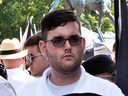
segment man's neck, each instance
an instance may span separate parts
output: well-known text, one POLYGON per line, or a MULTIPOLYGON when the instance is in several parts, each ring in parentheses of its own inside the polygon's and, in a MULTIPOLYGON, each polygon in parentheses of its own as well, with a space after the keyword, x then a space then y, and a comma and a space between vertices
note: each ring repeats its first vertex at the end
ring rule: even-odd
MULTIPOLYGON (((78 81, 81 75, 81 68, 78 68, 76 71, 70 74, 64 74, 57 72, 53 72, 55 71, 51 70, 51 75, 49 77, 50 81, 54 84, 59 86, 63 86, 71 84, 77 81, 77 79, 78 81)), ((52 69, 52 68, 51 67, 51 69, 52 69)))

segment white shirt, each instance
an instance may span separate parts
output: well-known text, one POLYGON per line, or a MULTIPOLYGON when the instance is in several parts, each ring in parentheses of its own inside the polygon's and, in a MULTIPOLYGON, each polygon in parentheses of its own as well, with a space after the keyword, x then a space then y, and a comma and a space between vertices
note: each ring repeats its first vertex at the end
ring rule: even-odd
POLYGON ((36 78, 32 76, 27 74, 22 70, 19 68, 15 68, 13 69, 6 69, 7 71, 8 79, 7 79, 11 84, 14 88, 15 89, 17 89, 20 85, 29 80, 35 79, 36 78))
MULTIPOLYGON (((74 89, 70 93, 93 93, 98 94, 104 96, 123 96, 125 95, 121 92, 120 88, 118 88, 115 84, 108 81, 109 80, 100 79, 102 78, 95 77, 87 73, 86 73, 85 69, 81 66, 81 70, 82 70, 80 78, 78 81, 78 82, 74 89)), ((47 78, 50 74, 51 73, 51 69, 49 68, 45 70, 43 76, 40 78, 25 83, 16 90, 17 94, 17 96, 55 96, 55 94, 53 94, 49 88, 47 82, 47 78)), ((65 95, 69 93, 69 92, 64 94, 62 95, 65 95)))
POLYGON ((0 96, 16 96, 16 93, 14 89, 10 83, 2 77, 0 75, 0 96))
POLYGON ((48 76, 47 80, 47 84, 51 92, 56 96, 62 96, 63 94, 72 92, 77 85, 78 81, 72 84, 64 86, 60 86, 54 85, 50 80, 48 76))

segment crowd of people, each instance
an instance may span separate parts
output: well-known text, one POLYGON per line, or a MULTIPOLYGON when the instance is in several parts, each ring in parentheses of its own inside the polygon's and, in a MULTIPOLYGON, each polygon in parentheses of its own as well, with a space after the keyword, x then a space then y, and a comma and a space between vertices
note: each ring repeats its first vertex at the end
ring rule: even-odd
POLYGON ((112 96, 124 96, 120 88, 115 84, 116 68, 115 62, 106 55, 100 55, 94 56, 89 58, 83 62, 83 54, 85 50, 86 44, 86 38, 81 37, 81 27, 80 22, 77 16, 71 11, 64 9, 59 9, 53 11, 49 13, 44 17, 42 18, 41 23, 41 31, 32 36, 28 38, 24 44, 23 49, 21 44, 17 38, 9 39, 4 39, 1 44, 0 58, 2 65, 2 71, 4 75, 1 75, 0 80, 0 89, 2 96, 72 96, 112 96), (27 74, 25 70, 28 70, 27 74))

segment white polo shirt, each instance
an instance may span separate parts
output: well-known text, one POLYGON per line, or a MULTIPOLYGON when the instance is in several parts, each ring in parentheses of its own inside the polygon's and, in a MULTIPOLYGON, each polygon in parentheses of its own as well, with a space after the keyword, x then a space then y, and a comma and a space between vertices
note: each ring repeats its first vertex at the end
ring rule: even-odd
MULTIPOLYGON (((93 76, 87 73, 86 73, 85 69, 81 66, 81 70, 82 70, 80 78, 77 82, 74 89, 72 91, 72 89, 68 91, 66 89, 65 93, 60 94, 63 95, 65 95, 71 93, 93 93, 98 94, 104 96, 123 96, 125 95, 121 92, 120 88, 118 88, 115 84, 103 79, 96 77, 93 76)), ((17 94, 17 96, 60 96, 59 90, 58 89, 53 89, 49 88, 48 82, 47 81, 49 76, 51 72, 51 69, 49 68, 47 69, 46 69, 42 77, 31 81, 29 82, 27 82, 22 85, 16 90, 17 94), (56 90, 56 91, 58 90, 58 95, 51 91, 52 90, 56 90)), ((61 87, 60 85, 59 87, 61 87)))

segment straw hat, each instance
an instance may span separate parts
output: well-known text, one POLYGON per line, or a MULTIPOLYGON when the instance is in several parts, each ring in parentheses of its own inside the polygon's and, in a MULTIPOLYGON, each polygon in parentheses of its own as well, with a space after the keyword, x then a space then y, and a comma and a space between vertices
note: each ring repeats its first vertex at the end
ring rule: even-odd
POLYGON ((27 50, 22 50, 21 45, 21 44, 17 38, 10 39, 6 38, 8 39, 4 39, 1 44, 0 55, 0 59, 16 59, 21 58, 27 55, 27 50))

